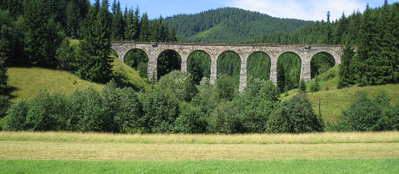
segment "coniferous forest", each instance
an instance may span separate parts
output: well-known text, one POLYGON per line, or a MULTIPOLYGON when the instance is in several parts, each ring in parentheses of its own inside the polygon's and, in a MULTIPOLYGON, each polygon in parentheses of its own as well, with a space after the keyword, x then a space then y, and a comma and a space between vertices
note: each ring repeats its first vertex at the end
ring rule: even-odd
MULTIPOLYGON (((372 9, 367 6, 363 12, 357 11, 347 17, 344 13, 339 20, 332 21, 328 11, 326 21, 307 21, 273 18, 267 15, 234 8, 223 8, 194 15, 179 15, 171 17, 149 20, 146 13, 141 14, 139 8, 121 8, 118 1, 98 0, 92 4, 87 0, 0 0, 0 22, 1 26, 0 59, 0 125, 3 130, 103 132, 140 133, 271 133, 286 132, 293 133, 331 131, 377 131, 398 129, 399 104, 391 106, 389 97, 383 92, 369 99, 367 93, 361 92, 357 93, 353 102, 336 123, 325 124, 321 117, 315 114, 307 97, 305 82, 300 79, 301 61, 297 55, 289 53, 283 54, 278 60, 278 84, 274 85, 270 80, 270 59, 265 53, 255 53, 248 58, 248 84, 243 92, 238 92, 241 59, 233 52, 225 52, 218 59, 218 77, 214 85, 210 84, 210 57, 204 52, 198 51, 190 55, 188 61, 187 72, 175 71, 181 68, 181 57, 175 52, 170 50, 164 51, 158 58, 158 82, 150 82, 150 87, 136 91, 128 87, 121 88, 113 79, 110 41, 161 42, 182 42, 223 43, 297 45, 346 45, 339 71, 339 88, 355 85, 365 86, 398 83, 399 71, 399 2, 389 5, 386 0, 382 7, 372 9), (76 90, 69 96, 42 91, 30 99, 22 99, 14 103, 9 103, 9 87, 7 83, 7 66, 40 67, 70 71, 85 80, 107 84, 100 93, 89 86, 83 90, 76 90), (298 87, 301 92, 285 102, 279 100, 280 94, 298 87)), ((131 50, 124 59, 126 64, 138 70, 141 77, 147 77, 147 56, 142 50, 131 50)), ((336 65, 330 54, 321 53, 313 57, 311 64, 312 79, 336 65)))

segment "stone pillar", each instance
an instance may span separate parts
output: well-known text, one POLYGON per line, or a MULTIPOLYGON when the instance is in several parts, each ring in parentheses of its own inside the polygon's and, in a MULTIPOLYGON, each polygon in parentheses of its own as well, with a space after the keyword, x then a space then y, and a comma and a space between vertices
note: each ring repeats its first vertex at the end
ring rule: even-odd
POLYGON ((157 57, 158 55, 156 50, 149 50, 150 54, 148 56, 148 67, 147 72, 148 78, 150 81, 153 80, 157 80, 157 57))
POLYGON ((278 58, 277 56, 273 56, 269 55, 270 57, 271 62, 270 75, 270 79, 274 84, 275 85, 277 86, 277 62, 278 58))
POLYGON ((248 53, 243 53, 245 54, 239 55, 241 59, 241 63, 240 78, 239 90, 240 92, 244 91, 245 88, 247 84, 247 60, 249 56, 248 53))
POLYGON ((217 84, 216 83, 217 75, 217 56, 210 55, 211 57, 211 66, 210 79, 210 83, 213 85, 217 84))
POLYGON ((302 59, 300 79, 302 80, 302 79, 306 81, 304 82, 307 82, 311 80, 311 60, 309 59, 302 59))
POLYGON ((188 55, 180 55, 181 57, 181 71, 183 71, 187 72, 187 67, 188 55))

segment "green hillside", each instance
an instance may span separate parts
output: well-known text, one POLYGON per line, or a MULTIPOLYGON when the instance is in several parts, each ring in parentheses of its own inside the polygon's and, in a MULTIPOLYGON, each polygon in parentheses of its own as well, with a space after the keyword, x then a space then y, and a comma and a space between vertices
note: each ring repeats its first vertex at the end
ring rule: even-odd
MULTIPOLYGON (((394 84, 375 86, 368 86, 364 87, 354 86, 348 88, 338 89, 337 90, 339 66, 335 66, 327 72, 323 74, 318 77, 320 86, 320 91, 314 92, 309 91, 311 85, 313 85, 316 81, 316 79, 312 79, 312 81, 307 83, 308 96, 313 106, 315 113, 318 113, 319 110, 318 105, 319 99, 321 96, 321 114, 325 122, 329 121, 333 122, 337 120, 343 110, 347 109, 351 104, 357 91, 361 90, 365 90, 369 93, 369 97, 377 94, 382 91, 385 91, 391 99, 391 105, 397 104, 399 97, 399 84, 394 84)), ((283 101, 287 100, 295 95, 298 91, 298 89, 295 89, 288 92, 289 96, 285 96, 282 94, 283 97, 280 99, 283 101)))
POLYGON ((204 42, 208 43, 223 42, 237 42, 251 40, 255 37, 276 32, 291 32, 296 31, 305 26, 313 24, 315 22, 293 19, 285 19, 273 17, 268 15, 241 9, 228 7, 229 8, 220 8, 215 10, 211 10, 196 14, 186 15, 187 14, 176 15, 165 19, 170 27, 173 25, 176 29, 178 39, 184 42, 204 42))
MULTIPOLYGON (((21 98, 26 98, 28 99, 35 96, 39 91, 41 89, 45 90, 50 93, 56 92, 61 94, 68 95, 72 93, 76 89, 83 89, 89 85, 91 85, 96 89, 100 91, 105 85, 104 84, 94 83, 80 79, 72 73, 64 71, 40 68, 20 68, 12 67, 8 69, 8 73, 9 79, 8 83, 12 88, 13 90, 11 94, 12 96, 11 102, 15 102, 21 98)), ((137 90, 147 87, 147 83, 140 77, 136 71, 120 61, 115 58, 113 62, 115 78, 120 86, 127 86, 132 87, 137 90)))

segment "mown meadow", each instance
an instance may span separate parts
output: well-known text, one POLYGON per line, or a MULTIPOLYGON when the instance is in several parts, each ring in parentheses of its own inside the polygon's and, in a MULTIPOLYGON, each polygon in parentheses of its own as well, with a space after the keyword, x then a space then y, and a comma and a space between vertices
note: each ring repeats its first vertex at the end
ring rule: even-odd
POLYGON ((234 135, 176 134, 113 134, 91 133, 49 132, 0 132, 0 169, 5 173, 344 173, 395 173, 399 168, 399 132, 353 133, 320 133, 298 134, 238 134, 234 135))

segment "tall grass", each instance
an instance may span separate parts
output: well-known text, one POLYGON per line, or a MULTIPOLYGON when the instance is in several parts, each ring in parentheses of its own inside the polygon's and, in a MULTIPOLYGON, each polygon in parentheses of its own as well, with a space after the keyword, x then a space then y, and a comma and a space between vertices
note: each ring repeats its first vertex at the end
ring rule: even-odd
POLYGON ((336 133, 332 132, 322 133, 292 134, 246 134, 218 135, 212 134, 208 135, 202 134, 117 134, 95 133, 81 133, 59 132, 4 132, 0 132, 0 141, 27 141, 50 142, 80 142, 103 143, 128 143, 151 144, 223 144, 320 144, 343 143, 399 143, 399 132, 360 132, 336 133))

